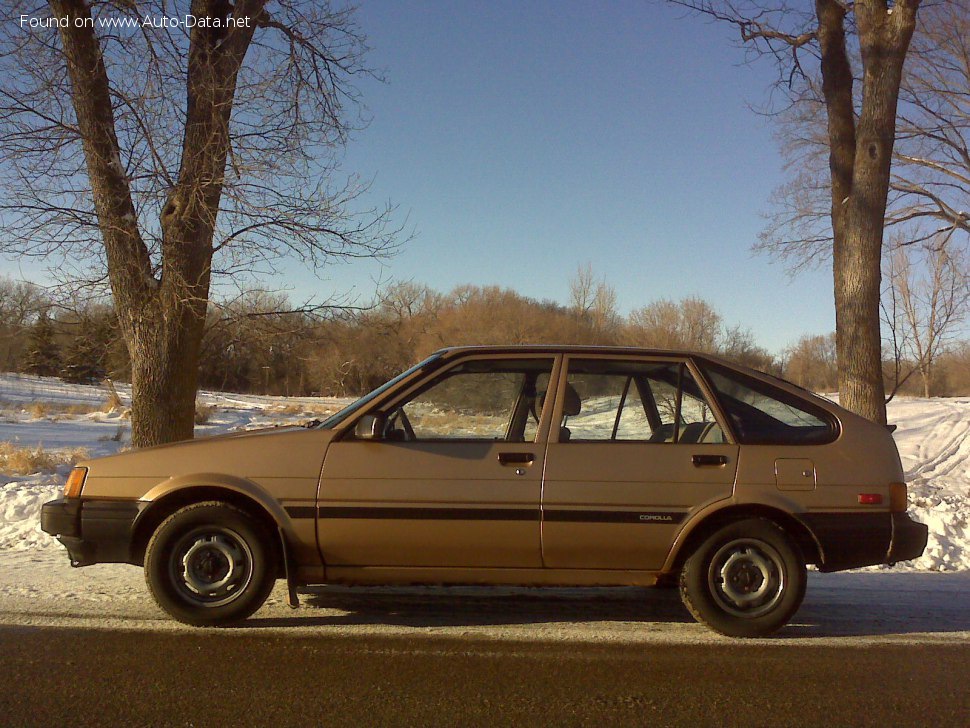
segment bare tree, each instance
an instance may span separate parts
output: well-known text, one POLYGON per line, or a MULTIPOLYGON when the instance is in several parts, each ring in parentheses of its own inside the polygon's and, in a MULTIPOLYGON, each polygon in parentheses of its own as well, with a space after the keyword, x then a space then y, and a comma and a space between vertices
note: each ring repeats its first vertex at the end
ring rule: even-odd
POLYGON ((213 275, 244 276, 272 272, 280 256, 294 256, 313 266, 337 259, 382 255, 394 245, 387 209, 354 214, 362 188, 356 181, 335 185, 336 151, 360 120, 353 78, 368 73, 362 63, 365 46, 350 9, 334 9, 330 3, 299 0, 158 0, 135 3, 128 0, 50 0, 49 7, 6 8, 0 21, 0 173, 3 184, 3 249, 9 253, 55 256, 65 277, 109 284, 132 363, 132 443, 141 446, 191 437, 200 347, 213 275))
POLYGON ((793 104, 819 97, 824 104, 829 165, 829 215, 831 226, 840 396, 844 405, 876 422, 887 422, 882 374, 879 302, 883 232, 895 135, 896 113, 904 61, 915 29, 919 0, 861 0, 851 4, 836 0, 816 0, 813 14, 799 10, 783 2, 687 0, 674 1, 736 26, 747 49, 774 59, 782 71, 780 88, 786 89, 793 104), (860 103, 857 110, 851 50, 857 42, 862 69, 860 103), (814 86, 815 71, 809 65, 817 66, 822 88, 814 86))
MULTIPOLYGON (((922 8, 906 64, 900 92, 896 139, 885 222, 888 228, 904 224, 908 239, 900 242, 917 245, 931 238, 965 249, 970 243, 970 43, 970 0, 943 0, 922 8)), ((798 102, 775 115, 780 143, 792 178, 773 195, 773 212, 756 248, 785 259, 795 270, 807 264, 832 258, 831 196, 825 111, 820 82, 810 82, 798 102)), ((859 108, 861 80, 857 78, 855 106, 859 108)))
POLYGON ((920 249, 922 261, 913 259, 917 257, 910 247, 899 245, 891 252, 887 275, 890 292, 885 298, 891 305, 884 305, 888 327, 894 332, 897 390, 909 375, 900 373, 900 362, 907 360, 913 362, 912 370, 919 373, 924 397, 930 397, 936 362, 953 340, 966 316, 967 307, 970 302, 970 270, 959 253, 950 251, 945 244, 929 244, 920 249))
POLYGON ((914 38, 901 89, 900 108, 887 224, 922 222, 910 241, 921 242, 932 237, 937 241, 966 248, 970 241, 970 0, 946 0, 928 5, 920 12, 919 29, 914 38))
POLYGON ((620 320, 616 310, 617 300, 615 289, 603 280, 598 280, 594 274, 591 263, 587 263, 578 267, 576 275, 569 281, 570 299, 570 306, 581 325, 588 326, 600 343, 605 343, 604 339, 611 337, 618 327, 620 320))
POLYGON ((784 373, 787 378, 804 387, 819 392, 832 392, 837 388, 838 376, 835 335, 834 333, 827 335, 804 335, 785 352, 785 362, 784 373))
POLYGON ((50 307, 51 302, 45 298, 41 289, 29 283, 0 276, 0 371, 15 371, 18 367, 25 348, 27 332, 40 313, 50 307))
POLYGON ((662 299, 632 311, 628 319, 627 338, 634 345, 673 349, 684 349, 711 352, 719 351, 722 335, 722 318, 709 303, 700 298, 688 297, 678 302, 662 299))

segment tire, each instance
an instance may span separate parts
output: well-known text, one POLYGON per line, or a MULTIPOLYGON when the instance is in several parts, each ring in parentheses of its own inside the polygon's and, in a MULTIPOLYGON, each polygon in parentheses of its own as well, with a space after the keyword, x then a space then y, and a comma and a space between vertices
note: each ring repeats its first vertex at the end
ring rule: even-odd
POLYGON ((164 520, 157 528, 147 546, 144 566, 147 584, 157 604, 178 621, 195 626, 220 626, 244 620, 260 608, 270 594, 276 579, 277 550, 274 539, 260 523, 239 508, 220 501, 207 501, 183 507, 164 520))
POLYGON ((683 602, 695 619, 722 634, 733 637, 760 637, 772 634, 786 625, 802 603, 807 582, 805 562, 797 546, 777 524, 765 519, 753 518, 725 525, 710 536, 689 556, 681 572, 680 591, 683 602))

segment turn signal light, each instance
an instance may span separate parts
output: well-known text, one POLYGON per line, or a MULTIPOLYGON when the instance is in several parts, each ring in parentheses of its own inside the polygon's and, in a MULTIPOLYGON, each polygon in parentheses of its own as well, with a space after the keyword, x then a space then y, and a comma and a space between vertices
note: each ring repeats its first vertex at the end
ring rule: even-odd
POLYGON ((80 496, 88 470, 84 467, 74 467, 70 473, 64 491, 65 498, 75 498, 80 496))
POLYGON ((906 512, 908 505, 907 485, 903 482, 890 484, 890 508, 891 512, 906 512))
POLYGON ((883 503, 883 495, 876 493, 865 493, 858 495, 858 503, 865 505, 877 505, 883 503))

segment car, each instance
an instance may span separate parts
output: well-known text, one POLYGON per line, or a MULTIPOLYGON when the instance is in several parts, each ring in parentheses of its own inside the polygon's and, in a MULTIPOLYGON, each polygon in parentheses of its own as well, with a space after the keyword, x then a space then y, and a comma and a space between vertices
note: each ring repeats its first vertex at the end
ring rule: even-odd
POLYGON ((807 564, 827 572, 918 558, 926 546, 928 527, 909 519, 903 469, 890 430, 781 379, 702 353, 582 346, 490 346, 444 348, 320 423, 219 436, 143 449, 79 463, 71 472, 62 497, 43 506, 42 529, 62 541, 74 566, 111 562, 143 565, 149 589, 160 607, 177 620, 193 625, 223 625, 245 620, 263 604, 278 578, 286 578, 291 605, 297 604, 297 588, 314 584, 429 584, 619 586, 678 585, 684 604, 696 619, 724 635, 758 638, 788 624, 804 598, 807 564))

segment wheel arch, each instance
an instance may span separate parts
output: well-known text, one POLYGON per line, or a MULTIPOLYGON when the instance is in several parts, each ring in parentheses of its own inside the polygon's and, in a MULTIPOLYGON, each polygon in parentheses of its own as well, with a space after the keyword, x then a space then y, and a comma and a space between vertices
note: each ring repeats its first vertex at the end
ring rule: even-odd
POLYGON ((762 518, 774 522, 790 536, 800 550, 806 564, 818 564, 821 560, 821 551, 819 543, 808 527, 796 517, 786 511, 770 505, 757 503, 733 504, 702 515, 691 522, 678 535, 662 570, 663 575, 677 573, 690 555, 706 538, 720 528, 730 523, 750 518, 762 518))
POLYGON ((278 535, 281 530, 288 543, 294 542, 289 519, 282 507, 257 486, 249 481, 221 480, 206 476, 197 476, 193 478, 175 480, 160 484, 147 493, 142 500, 150 503, 140 513, 132 527, 131 550, 131 562, 137 564, 143 563, 148 542, 159 525, 168 517, 185 506, 204 501, 221 501, 237 507, 262 525, 273 538, 279 567, 283 566, 283 549, 278 535))

